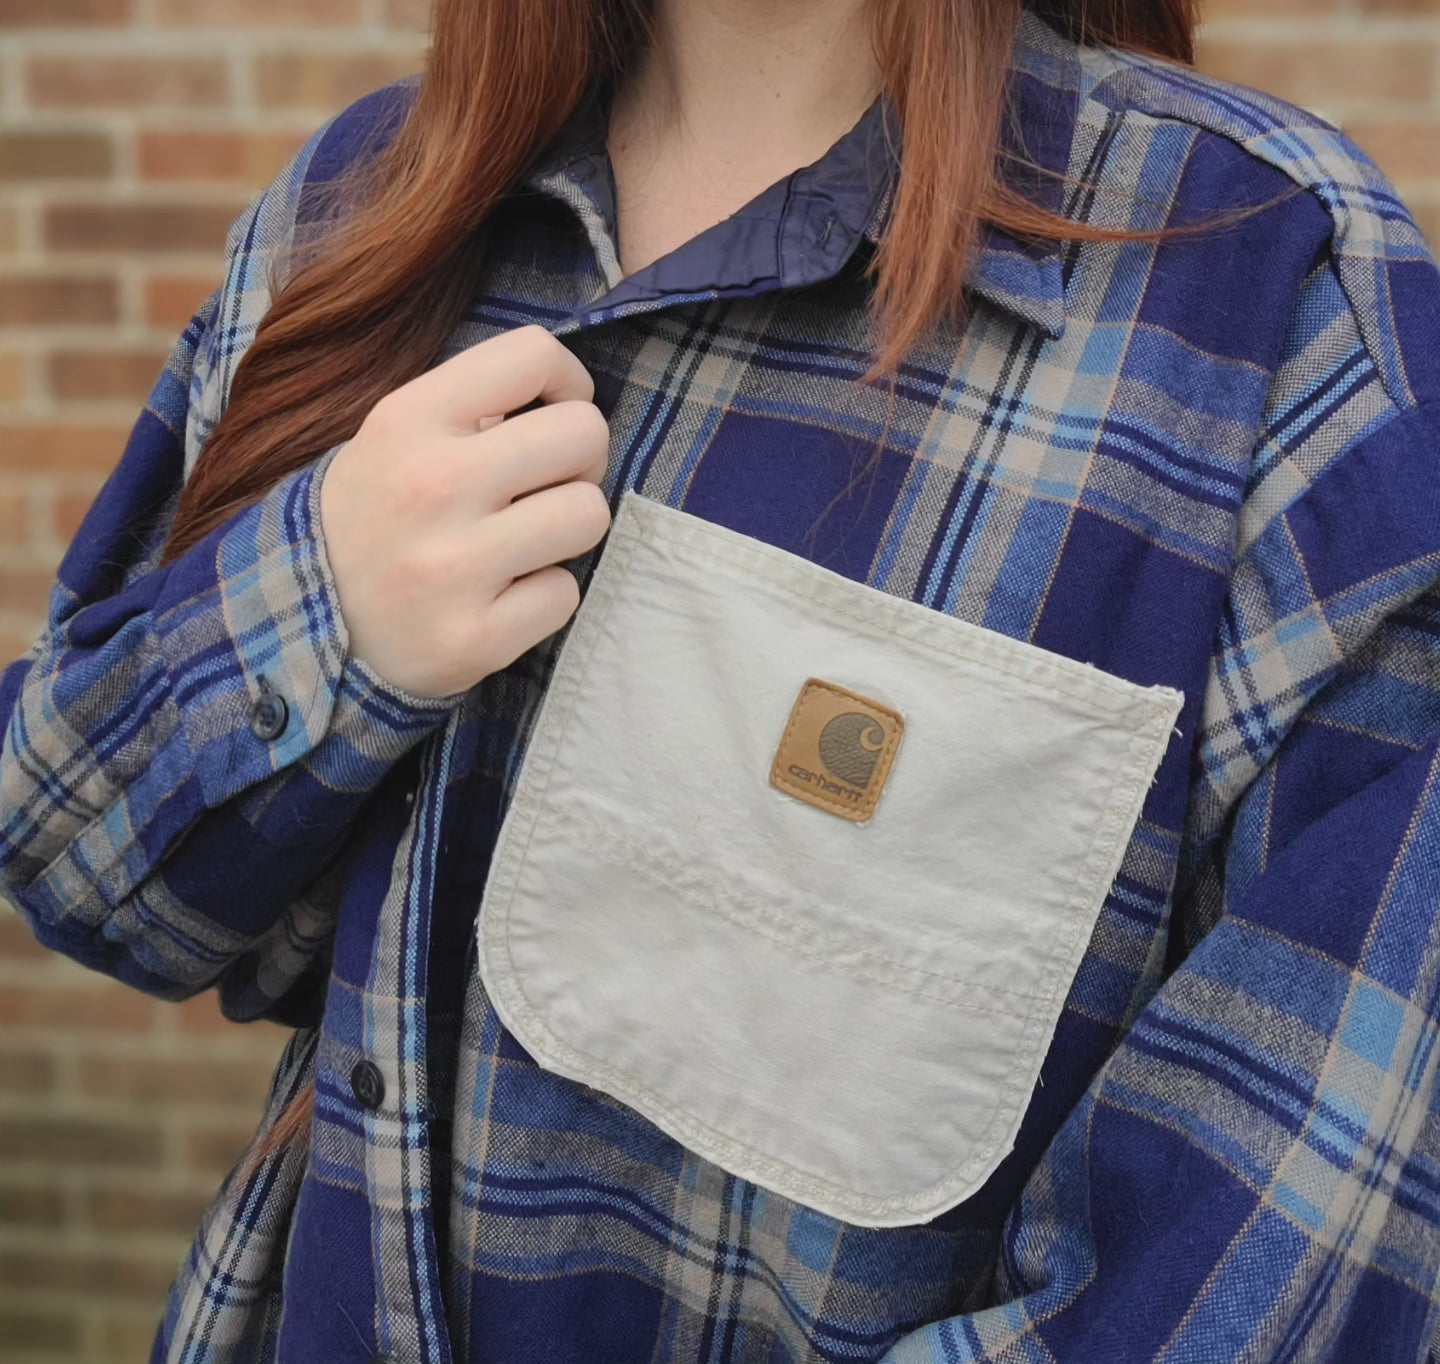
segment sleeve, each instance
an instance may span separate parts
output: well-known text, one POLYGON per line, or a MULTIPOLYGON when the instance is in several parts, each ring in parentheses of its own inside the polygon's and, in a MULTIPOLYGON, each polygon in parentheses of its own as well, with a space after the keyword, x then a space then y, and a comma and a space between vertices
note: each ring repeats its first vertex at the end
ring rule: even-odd
POLYGON ((286 478, 173 563, 157 561, 177 493, 222 408, 230 379, 268 303, 269 264, 289 240, 305 172, 326 130, 321 131, 231 230, 225 282, 182 334, 123 451, 60 565, 43 631, 26 655, 0 673, 0 885, 41 941, 87 965, 162 997, 181 998, 219 982, 226 1011, 243 1018, 269 1012, 326 947, 335 903, 324 878, 360 805, 397 761, 444 721, 460 698, 421 699, 392 687, 352 656, 321 532, 318 497, 324 471, 340 447, 286 478))
POLYGON ((1360 318, 1329 261, 1308 282, 1251 470, 1192 763, 1190 801, 1172 903, 1172 962, 1040 1159, 1005 1221, 988 1306, 925 1327, 898 1342, 885 1364, 979 1361, 1132 1364, 1154 1361, 1424 1361, 1440 1308, 1440 1031, 1440 402, 1435 399, 1440 280, 1428 258, 1394 308, 1423 323, 1392 334, 1391 358, 1410 350, 1409 385, 1393 385, 1362 339, 1378 312, 1360 318))

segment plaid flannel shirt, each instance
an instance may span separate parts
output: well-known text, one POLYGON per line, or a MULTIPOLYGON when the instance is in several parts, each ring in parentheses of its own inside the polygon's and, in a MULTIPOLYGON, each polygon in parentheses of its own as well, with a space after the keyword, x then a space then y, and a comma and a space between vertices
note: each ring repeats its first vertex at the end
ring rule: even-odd
POLYGON ((1308 113, 1149 58, 1074 45, 1027 16, 1016 48, 1012 137, 1045 170, 1027 189, 1073 216, 1114 227, 1192 224, 1261 205, 1236 223, 1165 241, 1033 245, 989 231, 972 275, 968 317, 915 347, 895 389, 865 388, 867 262, 885 217, 894 163, 882 102, 825 156, 654 266, 622 280, 603 142, 579 116, 495 216, 476 297, 450 350, 533 321, 562 336, 591 371, 613 435, 606 491, 633 489, 889 592, 1130 679, 1181 689, 1186 703, 1068 996, 1015 1146, 976 1195, 925 1226, 848 1226, 709 1164, 606 1095, 538 1068, 500 1024, 475 971, 474 913, 559 637, 457 699, 426 702, 398 691, 350 656, 316 509, 326 458, 287 478, 170 566, 156 566, 163 529, 268 303, 274 252, 315 229, 323 185, 395 123, 411 87, 383 90, 325 125, 234 228, 224 283, 186 331, 58 574, 43 635, 0 679, 0 874, 38 937, 82 962, 165 998, 217 987, 229 1015, 294 1023, 263 1124, 310 1078, 319 1086, 313 1139, 225 1182, 176 1281, 153 1357, 185 1364, 393 1360, 409 1364, 716 1364, 743 1361, 1339 1361, 1424 1360, 1440 1303, 1440 1128, 1436 1085, 1440 867, 1440 274, 1394 190, 1346 137, 1308 113), (278 738, 260 701, 271 694, 289 707, 278 738))

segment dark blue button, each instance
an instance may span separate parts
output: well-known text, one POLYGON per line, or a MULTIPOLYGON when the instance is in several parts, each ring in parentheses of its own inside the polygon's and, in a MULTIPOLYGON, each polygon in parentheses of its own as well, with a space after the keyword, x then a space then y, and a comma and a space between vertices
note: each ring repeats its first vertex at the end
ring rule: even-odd
POLYGON ((273 741, 282 735, 286 728, 289 716, 288 705, 282 696, 261 679, 260 683, 261 691, 251 710, 251 728, 256 737, 264 741, 273 741))
POLYGON ((355 1064, 350 1076, 351 1090, 356 1101, 363 1107, 371 1111, 378 1110, 383 1102, 385 1094, 385 1087, 383 1075, 375 1064, 367 1060, 363 1060, 355 1064))

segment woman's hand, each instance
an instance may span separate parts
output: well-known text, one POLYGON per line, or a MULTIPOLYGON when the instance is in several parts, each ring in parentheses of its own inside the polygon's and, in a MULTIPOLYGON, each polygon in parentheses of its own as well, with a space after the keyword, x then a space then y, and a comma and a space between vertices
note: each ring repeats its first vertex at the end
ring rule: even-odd
POLYGON ((593 399, 593 382, 581 363, 542 327, 529 326, 501 334, 456 356, 382 399, 326 469, 320 494, 322 528, 353 653, 392 685, 423 697, 447 696, 467 689, 563 626, 579 605, 578 583, 559 563, 595 547, 609 527, 609 505, 599 487, 607 462, 608 428, 593 399), (538 398, 543 406, 508 417, 538 398))

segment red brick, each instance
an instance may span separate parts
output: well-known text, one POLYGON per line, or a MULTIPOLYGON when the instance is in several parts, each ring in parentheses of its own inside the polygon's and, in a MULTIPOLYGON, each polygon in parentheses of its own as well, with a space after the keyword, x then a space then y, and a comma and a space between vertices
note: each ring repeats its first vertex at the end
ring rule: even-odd
POLYGON ((9 1349, 28 1358, 34 1355, 69 1355, 80 1348, 80 1322, 72 1315, 54 1311, 39 1311, 3 1306, 0 1310, 0 1337, 9 1349))
POLYGON ((1417 223, 1434 253, 1440 256, 1440 204, 1430 203, 1422 203, 1412 205, 1417 223))
POLYGON ((18 401, 23 395, 25 382, 25 358, 17 352, 0 351, 0 402, 18 401))
POLYGON ((231 1038, 242 1037, 264 1049, 274 1045, 276 1053, 289 1035, 281 1026, 267 1022, 238 1023, 225 1017, 220 1009, 218 992, 210 990, 173 1005, 167 1006, 167 1015, 176 1020, 181 1031, 188 1034, 225 1036, 231 1038))
POLYGON ((39 108, 143 108, 176 107, 198 108, 224 106, 230 99, 229 70, 221 58, 111 55, 103 57, 36 57, 26 67, 26 88, 31 102, 39 108))
POLYGON ((1347 124, 1345 131, 1370 154, 1390 177, 1397 180, 1426 179, 1440 179, 1440 115, 1432 119, 1418 119, 1377 122, 1355 120, 1347 124))
POLYGON ((93 1056, 80 1059, 79 1086, 87 1095, 130 1099, 171 1108, 232 1108, 257 1119, 266 1094, 273 1066, 269 1062, 204 1057, 189 1059, 149 1057, 125 1060, 93 1056))
POLYGON ((72 540, 94 500, 94 492, 85 492, 66 489, 58 493, 54 499, 52 515, 52 531, 56 539, 66 544, 72 540))
MULTIPOLYGON (((24 543, 29 538, 31 522, 30 500, 20 488, 0 488, 0 544, 14 546, 24 543)), ((0 960, 5 959, 4 943, 0 941, 0 960)), ((0 921, 0 932, 8 925, 0 921)))
POLYGON ((179 1193, 117 1188, 89 1190, 81 1199, 82 1215, 86 1223, 100 1231, 116 1233, 140 1233, 151 1232, 185 1234, 192 1233, 215 1195, 212 1190, 179 1193))
POLYGON ((32 642, 32 637, 9 632, 0 632, 0 667, 4 666, 14 659, 18 659, 27 652, 32 642))
POLYGON ((1334 12, 1340 8, 1344 0, 1207 0, 1204 9, 1204 18, 1210 22, 1230 16, 1242 18, 1266 17, 1283 18, 1334 12))
POLYGON ((306 107, 318 109, 338 108, 377 88, 419 69, 420 57, 394 52, 379 51, 367 54, 334 56, 317 54, 273 53, 262 56, 257 63, 256 80, 259 100, 268 107, 306 107))
MULTIPOLYGON (((0 573, 0 609, 39 614, 45 606, 53 580, 53 575, 49 570, 11 567, 0 573)), ((0 1019, 4 1018, 5 1005, 0 1001, 0 1019)))
POLYGON ((122 24, 130 17, 132 0, 3 0, 0 10, 0 27, 80 25, 115 26, 122 24))
POLYGON ((95 1316, 102 1352, 101 1359, 119 1364, 140 1364, 150 1358, 161 1306, 157 1303, 153 1311, 142 1316, 111 1316, 101 1313, 95 1316))
POLYGON ((43 1094, 53 1090, 56 1082, 56 1063, 54 1057, 42 1051, 0 1051, 0 1092, 12 1094, 43 1094))
POLYGON ((431 13, 430 0, 386 0, 385 19, 388 24, 397 28, 418 32, 428 32, 431 13))
POLYGON ((0 1185, 0 1225, 8 1227, 38 1227, 52 1229, 59 1227, 64 1220, 64 1204, 60 1191, 52 1186, 16 1185, 8 1184, 0 1185))
POLYGON ((44 216, 44 234, 47 244, 56 250, 109 251, 124 253, 165 253, 177 251, 220 252, 230 225, 246 206, 238 200, 228 204, 176 203, 68 203, 50 206, 44 216))
POLYGON ((52 983, 29 985, 8 984, 0 993, 0 1024, 7 1028, 28 1026, 48 1030, 95 1030, 126 1033, 142 1032, 150 1027, 154 1019, 155 1001, 118 983, 97 982, 94 986, 71 986, 52 983))
POLYGON ((28 1289, 42 1290, 48 1293, 69 1292, 85 1295, 85 1300, 100 1298, 131 1302, 140 1297, 158 1303, 175 1276, 175 1262, 173 1256, 158 1257, 129 1246, 117 1253, 96 1253, 50 1247, 0 1247, 0 1281, 12 1292, 28 1289))
POLYGON ((151 391, 165 364, 166 354, 161 351, 128 352, 126 351, 59 351, 49 358, 48 375, 50 390, 57 399, 78 401, 119 400, 142 402, 151 391))
POLYGON ((214 1180, 221 1180, 233 1169, 252 1141, 261 1116, 258 1108, 250 1123, 237 1122, 223 1125, 215 1124, 196 1125, 187 1132, 184 1149, 186 1166, 198 1174, 207 1176, 214 1180))
POLYGON ((48 273, 30 275, 0 274, 0 327, 114 323, 118 320, 119 308, 116 282, 112 277, 92 275, 63 275, 48 273))
MULTIPOLYGON (((0 961, 48 961, 54 958, 52 952, 38 942, 26 922, 12 909, 0 902, 0 961)), ((28 507, 28 501, 18 489, 13 489, 8 495, 21 508, 28 507)), ((4 527, 3 510, 0 511, 0 528, 4 527)), ((0 509, 4 508, 4 503, 0 501, 0 509)), ((4 496, 4 490, 0 490, 0 496, 4 496)))
POLYGON ((353 24, 361 18, 358 0, 153 0, 157 22, 181 25, 217 25, 316 26, 353 24))
POLYGON ((258 188, 272 180, 306 139, 307 133, 265 133, 158 131, 141 134, 137 144, 137 162, 141 176, 147 179, 239 181, 258 188))
POLYGON ((179 329, 186 327, 199 307, 220 284, 219 271, 211 274, 181 275, 155 275, 146 280, 143 287, 143 308, 146 322, 152 326, 179 329))
POLYGON ((0 1160, 34 1162, 49 1165, 123 1167, 145 1168, 159 1165, 163 1152, 163 1135, 160 1126, 97 1121, 72 1117, 56 1118, 13 1117, 0 1114, 0 1160))
POLYGON ((106 178, 114 168, 114 151, 110 137, 89 133, 60 133, 13 131, 0 134, 0 181, 32 181, 106 178))
POLYGON ((1324 106, 1336 100, 1426 100, 1436 86, 1437 48, 1433 45, 1404 40, 1370 40, 1343 44, 1322 40, 1295 43, 1292 36, 1283 41, 1263 42, 1248 38, 1219 39, 1202 44, 1201 68, 1228 81, 1263 89, 1299 104, 1324 106))
POLYGON ((67 472, 109 472, 117 462, 128 436, 128 427, 113 425, 87 425, 68 423, 0 423, 0 470, 10 469, 44 473, 67 472))
POLYGON ((251 1026, 238 1024, 224 1017, 220 1009, 218 992, 211 990, 177 1003, 170 1012, 170 1016, 176 1019, 181 1030, 186 1033, 235 1035, 238 1028, 251 1026))

